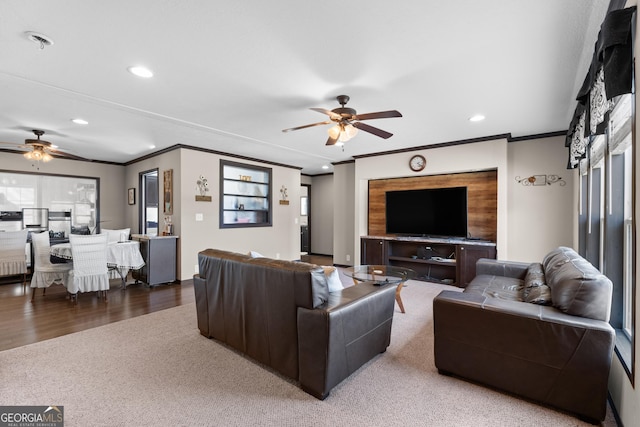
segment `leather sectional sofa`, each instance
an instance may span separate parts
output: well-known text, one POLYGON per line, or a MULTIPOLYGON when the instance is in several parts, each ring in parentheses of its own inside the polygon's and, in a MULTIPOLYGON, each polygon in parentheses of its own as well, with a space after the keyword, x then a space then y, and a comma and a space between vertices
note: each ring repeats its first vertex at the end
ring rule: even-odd
POLYGON ((608 379, 616 335, 609 323, 613 283, 571 248, 560 247, 547 254, 542 263, 529 264, 482 259, 477 262, 476 276, 463 292, 443 291, 433 300, 435 364, 440 373, 462 377, 573 413, 588 421, 596 423, 605 419, 608 379))
POLYGON ((198 254, 199 272, 194 278, 198 328, 204 337, 213 338, 260 362, 287 377, 297 380, 304 391, 320 399, 326 398, 332 388, 378 354, 384 352, 389 345, 395 301, 395 286, 378 286, 365 282, 330 294, 324 268, 310 264, 265 258, 256 258, 246 255, 208 248, 198 254))

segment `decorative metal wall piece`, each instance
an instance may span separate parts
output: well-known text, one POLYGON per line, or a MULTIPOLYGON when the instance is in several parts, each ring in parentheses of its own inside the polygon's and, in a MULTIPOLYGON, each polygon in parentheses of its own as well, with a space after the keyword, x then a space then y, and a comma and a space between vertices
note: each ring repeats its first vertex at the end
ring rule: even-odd
POLYGON ((558 175, 533 175, 528 177, 522 178, 520 176, 516 176, 515 179, 516 181, 524 186, 540 186, 556 184, 556 183, 561 186, 565 186, 566 182, 558 175))
POLYGON ((284 205, 289 205, 289 200, 287 200, 288 197, 287 190, 286 186, 283 185, 280 190, 281 195, 281 199, 279 202, 279 204, 284 205))

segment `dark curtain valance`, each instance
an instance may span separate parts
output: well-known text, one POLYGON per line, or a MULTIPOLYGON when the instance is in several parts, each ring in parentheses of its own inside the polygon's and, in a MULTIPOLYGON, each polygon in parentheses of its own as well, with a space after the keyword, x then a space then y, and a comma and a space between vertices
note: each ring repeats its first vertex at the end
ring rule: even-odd
POLYGON ((591 64, 582 86, 576 98, 578 102, 575 112, 568 129, 565 144, 569 149, 569 157, 568 168, 574 168, 578 166, 579 162, 585 155, 588 142, 590 136, 604 133, 607 122, 612 99, 620 95, 633 92, 633 50, 632 27, 636 6, 628 8, 615 10, 608 13, 601 27, 595 47, 591 64))

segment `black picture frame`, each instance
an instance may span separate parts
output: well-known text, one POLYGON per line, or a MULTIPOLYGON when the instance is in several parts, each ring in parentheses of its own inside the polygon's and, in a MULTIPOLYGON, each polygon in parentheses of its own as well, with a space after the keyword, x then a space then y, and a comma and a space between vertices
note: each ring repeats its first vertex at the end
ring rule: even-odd
POLYGON ((135 188, 129 188, 128 191, 128 204, 131 205, 135 205, 135 188))

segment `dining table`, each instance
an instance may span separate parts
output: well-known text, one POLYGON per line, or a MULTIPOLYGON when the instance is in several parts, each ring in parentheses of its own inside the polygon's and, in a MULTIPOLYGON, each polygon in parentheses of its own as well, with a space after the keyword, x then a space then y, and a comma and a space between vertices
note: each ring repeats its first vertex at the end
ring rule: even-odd
MULTIPOLYGON (((140 241, 128 241, 110 242, 107 246, 107 266, 109 270, 116 271, 122 280, 122 288, 126 289, 127 284, 126 279, 129 270, 139 270, 146 264, 140 250, 140 241)), ((54 258, 60 259, 72 262, 73 258, 70 243, 62 243, 50 246, 50 256, 54 258)))

